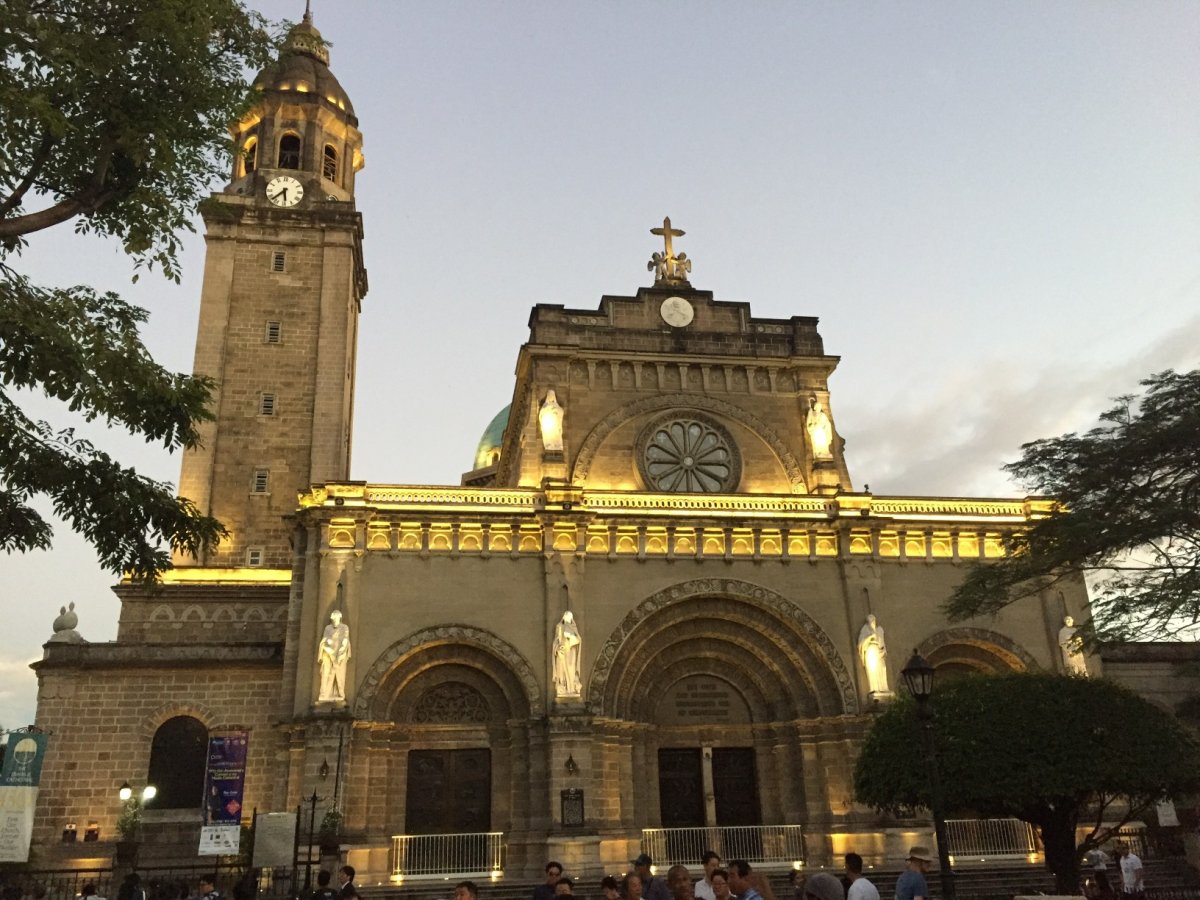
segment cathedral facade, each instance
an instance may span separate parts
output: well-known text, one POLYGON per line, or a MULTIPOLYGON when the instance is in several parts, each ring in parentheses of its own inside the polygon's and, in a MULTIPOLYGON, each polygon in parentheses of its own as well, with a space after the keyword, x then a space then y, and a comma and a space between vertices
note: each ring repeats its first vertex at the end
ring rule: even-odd
POLYGON ((815 318, 766 319, 690 284, 690 263, 669 220, 654 230, 646 285, 629 296, 602 296, 596 308, 533 307, 528 341, 519 350, 511 405, 488 427, 458 487, 354 482, 350 450, 358 321, 367 287, 354 177, 364 162, 357 118, 310 20, 292 29, 280 61, 257 77, 258 107, 232 130, 240 152, 229 184, 204 207, 207 252, 195 368, 217 381, 213 420, 184 460, 179 490, 228 526, 229 538, 204 559, 181 559, 156 590, 125 583, 115 643, 50 642, 40 663, 38 725, 50 732, 34 836, 43 858, 87 855, 58 843, 66 824, 94 825, 101 844, 114 838, 120 784, 160 783, 160 803, 146 810, 146 827, 200 828, 204 760, 181 751, 223 732, 248 734, 244 811, 287 811, 311 800, 315 817, 340 812, 340 848, 370 883, 404 875, 407 836, 494 835, 505 851, 482 868, 524 878, 555 857, 574 871, 622 871, 644 846, 661 860, 688 834, 749 835, 745 856, 824 863, 849 848, 882 862, 929 832, 922 820, 892 821, 853 803, 851 777, 856 751, 914 647, 941 672, 1068 669, 1059 639, 1065 616, 1087 617, 1086 589, 1078 583, 1024 601, 987 620, 949 625, 939 608, 970 562, 1003 555, 1006 536, 1049 511, 1048 501, 877 496, 852 482, 827 383, 839 360, 826 352, 815 318))

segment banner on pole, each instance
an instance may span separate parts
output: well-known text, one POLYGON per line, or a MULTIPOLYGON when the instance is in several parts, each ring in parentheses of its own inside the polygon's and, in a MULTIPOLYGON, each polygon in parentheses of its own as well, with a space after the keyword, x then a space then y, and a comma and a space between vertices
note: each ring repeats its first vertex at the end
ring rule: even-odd
POLYGON ((45 734, 19 732, 11 734, 0 775, 0 862, 28 862, 34 812, 47 738, 45 734))
POLYGON ((240 825, 243 807, 243 794, 248 735, 245 731, 210 736, 205 792, 208 825, 240 825))

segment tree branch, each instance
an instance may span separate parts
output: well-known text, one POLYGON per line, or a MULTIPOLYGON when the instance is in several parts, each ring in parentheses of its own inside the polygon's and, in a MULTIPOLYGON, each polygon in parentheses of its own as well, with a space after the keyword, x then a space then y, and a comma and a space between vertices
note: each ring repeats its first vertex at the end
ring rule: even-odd
POLYGON ((54 226, 83 213, 93 212, 120 194, 123 188, 119 183, 109 187, 104 187, 113 158, 113 147, 108 143, 100 152, 86 187, 53 205, 37 212, 0 221, 0 240, 11 239, 54 226))
POLYGON ((18 207, 25 194, 34 183, 37 177, 50 157, 50 153, 56 141, 48 131, 44 135, 25 175, 13 191, 0 205, 0 216, 5 215, 12 210, 18 207))

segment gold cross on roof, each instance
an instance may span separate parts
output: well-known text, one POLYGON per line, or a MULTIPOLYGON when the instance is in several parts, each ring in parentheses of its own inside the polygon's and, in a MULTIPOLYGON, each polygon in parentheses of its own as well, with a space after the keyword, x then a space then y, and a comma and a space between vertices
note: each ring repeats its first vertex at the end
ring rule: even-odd
POLYGON ((665 242, 665 255, 668 260, 674 257, 673 250, 672 237, 682 236, 686 233, 682 230, 672 228, 669 217, 664 217, 662 228, 652 228, 650 233, 663 237, 665 242))

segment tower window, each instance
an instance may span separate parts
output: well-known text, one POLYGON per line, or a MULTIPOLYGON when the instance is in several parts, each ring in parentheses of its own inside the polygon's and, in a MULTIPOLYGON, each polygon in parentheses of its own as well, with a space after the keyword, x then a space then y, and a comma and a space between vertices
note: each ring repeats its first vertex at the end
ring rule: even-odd
POLYGON ((254 471, 252 486, 252 493, 268 493, 270 484, 269 481, 269 469, 262 468, 254 471))
POLYGON ((280 140, 279 147, 278 168, 291 169, 300 169, 301 142, 299 136, 292 134, 286 134, 280 140))
POLYGON ((260 403, 259 414, 262 416, 274 416, 276 413, 276 395, 273 393, 260 393, 260 403))
POLYGON ((277 321, 269 321, 266 323, 265 336, 265 342, 275 344, 281 343, 281 322, 277 321))
POLYGON ((249 174, 255 171, 257 166, 257 146, 258 142, 256 138, 251 137, 244 143, 242 157, 244 174, 249 174))
POLYGON ((286 253, 283 251, 275 251, 272 256, 271 271, 277 273, 283 273, 286 269, 286 253))
POLYGON ((248 567, 261 567, 263 564, 263 549, 255 547, 253 548, 248 548, 246 554, 246 563, 248 567))
POLYGON ((338 164, 338 157, 336 149, 330 145, 325 145, 323 159, 323 175, 326 179, 336 182, 337 178, 338 164))

